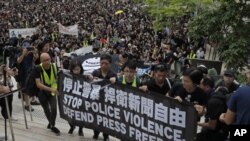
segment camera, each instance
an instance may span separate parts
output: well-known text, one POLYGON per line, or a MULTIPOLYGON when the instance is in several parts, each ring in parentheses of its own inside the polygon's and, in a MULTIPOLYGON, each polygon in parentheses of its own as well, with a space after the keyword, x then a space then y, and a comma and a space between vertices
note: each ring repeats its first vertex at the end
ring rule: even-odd
POLYGON ((27 47, 28 52, 29 51, 33 51, 35 49, 32 47, 27 47))

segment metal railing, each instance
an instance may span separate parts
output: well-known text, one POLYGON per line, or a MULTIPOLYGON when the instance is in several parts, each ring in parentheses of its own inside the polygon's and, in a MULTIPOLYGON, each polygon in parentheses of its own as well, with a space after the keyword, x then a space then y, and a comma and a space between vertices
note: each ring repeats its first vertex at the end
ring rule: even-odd
MULTIPOLYGON (((2 94, 0 94, 0 99, 3 98, 5 99, 5 103, 8 117, 8 121, 9 121, 10 128, 12 139, 14 141, 15 141, 14 130, 13 131, 12 120, 10 110, 7 97, 17 92, 20 92, 21 97, 23 100, 23 96, 22 92, 23 88, 19 88, 19 89, 6 93, 2 94)), ((25 124, 26 129, 28 129, 27 118, 26 119, 26 114, 23 102, 21 102, 22 104, 23 112, 24 116, 25 124)), ((5 125, 5 141, 7 141, 7 120, 6 118, 4 119, 5 125)), ((31 108, 30 110, 29 108, 31 119, 32 120, 31 108)))

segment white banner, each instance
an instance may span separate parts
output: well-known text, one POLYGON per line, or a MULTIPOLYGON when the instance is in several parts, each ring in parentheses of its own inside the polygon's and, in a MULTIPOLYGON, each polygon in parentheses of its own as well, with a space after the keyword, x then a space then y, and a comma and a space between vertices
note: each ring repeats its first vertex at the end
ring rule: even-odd
POLYGON ((36 31, 37 33, 37 29, 35 28, 24 28, 20 29, 9 29, 9 35, 10 39, 12 37, 18 37, 19 34, 24 38, 28 36, 32 36, 36 31))
POLYGON ((83 47, 72 52, 70 52, 70 54, 74 54, 72 53, 77 54, 77 56, 82 56, 88 53, 92 52, 93 48, 92 46, 87 46, 89 47, 83 47))
POLYGON ((62 24, 58 23, 59 33, 70 35, 74 35, 78 37, 78 25, 77 24, 72 26, 63 26, 62 24))

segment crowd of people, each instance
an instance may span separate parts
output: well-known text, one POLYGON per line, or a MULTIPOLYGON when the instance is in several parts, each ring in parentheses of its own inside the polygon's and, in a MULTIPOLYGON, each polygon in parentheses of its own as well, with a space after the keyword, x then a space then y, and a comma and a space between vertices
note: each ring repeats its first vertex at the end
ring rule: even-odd
MULTIPOLYGON (((0 14, 1 19, 0 24, 0 45, 2 49, 12 50, 4 46, 11 46, 15 52, 10 62, 13 73, 19 72, 15 77, 20 87, 25 87, 26 80, 30 75, 34 76, 36 85, 39 89, 39 93, 24 91, 25 109, 31 112, 34 110, 30 105, 30 101, 34 104, 41 104, 48 122, 47 128, 59 136, 61 131, 55 127, 56 121, 57 106, 55 95, 58 94, 56 81, 58 69, 68 69, 71 73, 78 74, 84 74, 81 63, 66 54, 77 49, 89 46, 93 46, 93 52, 90 54, 101 54, 100 69, 95 70, 92 74, 85 76, 89 79, 101 78, 110 80, 111 83, 117 83, 134 87, 146 92, 151 91, 174 98, 180 102, 189 102, 193 103, 199 117, 205 116, 205 122, 197 121, 197 124, 203 128, 197 135, 196 141, 210 140, 217 141, 225 140, 228 135, 228 124, 232 124, 236 118, 236 124, 250 124, 250 115, 246 108, 242 107, 246 102, 249 99, 246 93, 250 86, 240 87, 235 81, 235 73, 231 70, 227 70, 219 81, 215 81, 213 70, 203 65, 199 66, 192 66, 189 60, 196 58, 201 59, 205 59, 205 39, 201 38, 199 44, 195 45, 193 40, 188 35, 188 22, 189 16, 185 16, 179 21, 173 24, 174 27, 156 31, 153 30, 152 19, 146 12, 142 4, 136 4, 131 0, 77 0, 71 1, 51 0, 47 1, 37 0, 20 0, 13 3, 6 1, 2 2, 0 6, 1 9, 0 14), (137 66, 136 61, 149 62, 155 64, 152 68, 149 79, 143 82, 136 75, 137 66), (19 35, 10 38, 9 29, 16 28, 32 28, 37 27, 37 32, 31 36, 23 37, 19 35), (63 35, 59 33, 57 23, 67 26, 78 24, 79 30, 78 36, 63 35), (119 73, 115 73, 110 69, 112 60, 110 55, 118 55, 119 59, 117 64, 119 67, 119 73), (181 78, 177 80, 171 80, 169 74, 172 67, 175 74, 182 74, 181 78), (237 106, 238 99, 242 99, 242 105, 237 106), (36 101, 36 96, 40 101, 36 101)), ((69 122, 70 128, 68 133, 72 134, 75 128, 73 124, 69 122)), ((0 92, 5 93, 10 89, 0 86, 0 92)), ((95 130, 93 138, 98 139, 99 131, 95 130)), ((83 137, 83 127, 79 127, 79 135, 83 137)), ((103 133, 104 140, 109 140, 109 135, 103 133)), ((3 111, 4 107, 1 102, 2 111, 3 111)), ((5 118, 7 117, 2 113, 5 118)))

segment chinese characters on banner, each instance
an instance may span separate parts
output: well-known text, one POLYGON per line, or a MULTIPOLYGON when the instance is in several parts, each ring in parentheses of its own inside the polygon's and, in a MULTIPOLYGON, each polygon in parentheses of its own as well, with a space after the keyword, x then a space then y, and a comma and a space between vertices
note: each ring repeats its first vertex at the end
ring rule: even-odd
POLYGON ((193 141, 196 133, 196 112, 192 105, 188 105, 183 103, 180 103, 174 100, 154 93, 146 94, 136 89, 121 85, 111 85, 106 82, 91 82, 80 76, 73 76, 60 71, 59 80, 60 84, 59 85, 59 104, 60 114, 62 118, 76 125, 82 125, 87 128, 96 129, 116 137, 124 140, 135 141, 193 141))

